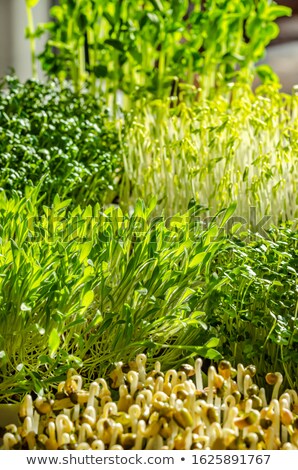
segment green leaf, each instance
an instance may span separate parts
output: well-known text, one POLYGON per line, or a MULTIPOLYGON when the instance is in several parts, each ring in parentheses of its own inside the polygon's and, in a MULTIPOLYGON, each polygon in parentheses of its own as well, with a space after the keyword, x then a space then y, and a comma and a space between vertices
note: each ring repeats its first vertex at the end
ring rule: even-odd
POLYGON ((204 346, 207 348, 214 348, 218 346, 220 342, 220 340, 218 338, 214 337, 207 341, 204 346))
POLYGON ((237 206, 237 202, 233 202, 224 212, 224 216, 222 220, 221 219, 220 227, 224 227, 225 224, 228 220, 233 214, 235 211, 237 206))
POLYGON ((82 263, 89 255, 91 251, 93 246, 93 242, 91 241, 89 241, 82 244, 79 258, 79 262, 82 263))
POLYGON ((69 206, 72 201, 71 199, 68 199, 61 201, 60 198, 55 201, 56 197, 55 196, 54 203, 54 207, 56 211, 62 211, 60 210, 64 209, 69 206))
POLYGON ((153 196, 150 200, 146 210, 146 217, 148 217, 156 207, 157 203, 157 197, 155 196, 153 196))
POLYGON ((270 43, 270 41, 278 37, 280 31, 279 26, 275 23, 271 22, 273 23, 270 23, 265 26, 264 31, 267 37, 265 44, 266 45, 270 43))
POLYGON ((39 2, 41 0, 26 0, 26 4, 28 8, 32 8, 36 6, 39 2))
POLYGON ((230 231, 232 235, 236 233, 243 225, 243 223, 239 222, 234 225, 232 227, 230 231))
POLYGON ((50 13, 52 17, 57 19, 60 22, 62 22, 64 18, 64 11, 62 7, 57 5, 55 6, 54 6, 50 9, 50 13))
POLYGON ((53 328, 49 336, 48 343, 51 357, 52 356, 55 354, 58 349, 60 342, 60 336, 56 328, 53 328))
POLYGON ((266 18, 271 21, 273 21, 280 17, 287 16, 289 17, 292 16, 292 9, 288 7, 280 5, 270 5, 266 18))
POLYGON ((207 254, 206 252, 202 252, 196 255, 192 259, 189 264, 189 268, 192 268, 198 266, 203 261, 207 254))
POLYGON ((208 349, 205 355, 206 358, 212 360, 217 360, 222 359, 222 355, 217 351, 211 348, 212 349, 208 349))
POLYGON ((256 31, 258 31, 262 29, 262 22, 256 15, 252 15, 248 20, 245 27, 246 33, 249 38, 253 38, 255 35, 256 31))
POLYGON ((144 218, 145 216, 145 207, 144 202, 140 199, 138 199, 135 204, 134 215, 135 217, 144 218))
POLYGON ((82 307, 86 309, 87 308, 90 306, 94 299, 94 294, 93 290, 90 290, 84 294, 81 304, 82 304, 82 307))
POLYGON ((279 78, 278 76, 269 65, 267 65, 263 64, 265 65, 260 65, 257 67, 256 68, 256 72, 259 77, 263 83, 273 82, 274 83, 279 83, 279 78))

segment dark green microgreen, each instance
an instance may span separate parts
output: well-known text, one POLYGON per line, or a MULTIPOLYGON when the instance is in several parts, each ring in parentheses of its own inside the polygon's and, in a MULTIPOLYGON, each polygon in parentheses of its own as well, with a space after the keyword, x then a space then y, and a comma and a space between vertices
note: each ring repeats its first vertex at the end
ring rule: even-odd
POLYGON ((8 76, 1 80, 0 88, 0 188, 8 193, 15 191, 20 195, 25 194, 25 187, 37 185, 43 177, 42 192, 45 204, 51 204, 56 194, 64 198, 71 198, 73 203, 79 202, 82 206, 97 202, 102 203, 113 196, 113 191, 119 179, 122 169, 120 146, 116 125, 110 118, 108 110, 101 100, 96 100, 88 93, 74 93, 68 84, 61 85, 55 80, 43 84, 34 80, 30 80, 23 84, 15 77, 8 76))

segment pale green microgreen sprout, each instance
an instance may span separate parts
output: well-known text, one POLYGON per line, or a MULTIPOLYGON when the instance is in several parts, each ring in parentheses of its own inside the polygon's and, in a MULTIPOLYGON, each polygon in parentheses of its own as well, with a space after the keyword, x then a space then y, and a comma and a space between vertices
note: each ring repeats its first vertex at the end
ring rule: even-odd
POLYGON ((34 25, 32 9, 38 4, 40 0, 25 0, 26 4, 26 10, 28 23, 27 34, 28 39, 29 37, 30 45, 31 58, 32 70, 32 76, 33 78, 37 78, 37 68, 36 51, 36 47, 34 34, 35 30, 34 29, 34 25))
MULTIPOLYGON (((233 80, 250 84, 255 74, 255 63, 263 56, 268 43, 278 35, 279 29, 275 20, 281 16, 290 16, 291 10, 268 0, 258 2, 238 0, 223 2, 219 0, 195 0, 191 1, 163 0, 124 0, 120 2, 100 0, 61 0, 51 10, 51 22, 37 27, 36 36, 47 32, 48 37, 44 51, 39 57, 44 68, 48 74, 57 76, 61 79, 70 78, 76 90, 87 85, 93 94, 104 91, 116 115, 120 91, 123 96, 123 105, 128 110, 135 101, 141 103, 147 96, 159 99, 171 96, 188 101, 200 94, 205 97, 221 92, 233 80)), ((265 80, 274 77, 273 71, 259 68, 259 75, 265 80)))
MULTIPOLYGON (((284 363, 278 344, 280 331, 289 332, 287 347, 287 368, 294 381, 296 368, 295 355, 296 340, 290 327, 296 323, 292 305, 295 294, 296 277, 294 253, 297 248, 295 233, 287 229, 273 230, 269 239, 260 239, 244 246, 220 233, 220 228, 233 212, 233 206, 220 215, 217 228, 215 221, 208 227, 197 226, 193 207, 188 213, 176 216, 170 221, 162 217, 152 222, 150 215, 154 209, 155 202, 148 207, 139 200, 131 217, 112 207, 103 211, 98 206, 84 210, 67 211, 67 206, 56 201, 53 208, 46 208, 41 217, 37 193, 22 199, 15 197, 8 200, 2 192, 0 196, 0 226, 1 230, 0 261, 0 290, 1 300, 0 319, 1 373, 0 393, 3 398, 26 392, 29 387, 40 393, 70 367, 83 367, 84 374, 92 382, 96 366, 105 373, 113 362, 128 361, 137 354, 146 352, 149 363, 154 365, 157 357, 165 362, 168 368, 183 365, 182 358, 195 354, 212 359, 220 359, 223 350, 243 361, 249 359, 251 343, 260 349, 257 365, 262 372, 268 362, 267 353, 274 349, 274 357, 283 372, 284 363), (280 298, 281 282, 277 283, 277 277, 291 287, 286 297, 280 298), (264 265, 275 273, 274 285, 263 274, 264 265), (234 336, 239 337, 239 347, 234 347, 234 336), (277 320, 272 329, 272 317, 277 320)), ((69 397, 61 399, 67 409, 76 380, 70 376, 67 385, 69 397)), ((110 397, 106 384, 101 382, 100 398, 108 401, 110 397)), ((140 364, 140 382, 144 370, 140 364)), ((78 392, 78 399, 85 400, 78 392)))
MULTIPOLYGON (((297 217, 297 202, 294 196, 297 192, 296 168, 298 164, 297 129, 297 97, 280 93, 275 85, 270 84, 260 87, 254 95, 249 88, 233 85, 230 98, 222 96, 209 100, 201 100, 189 108, 183 103, 173 108, 165 100, 145 104, 140 111, 137 107, 123 123, 124 135, 123 145, 124 153, 124 173, 120 190, 120 202, 123 209, 128 210, 140 195, 145 201, 153 194, 158 194, 159 204, 168 216, 185 210, 191 199, 209 208, 210 212, 215 212, 237 200, 237 214, 244 225, 249 223, 255 228, 264 216, 268 217, 268 224, 297 217)), ((242 223, 239 222, 232 227, 237 232, 242 223)))

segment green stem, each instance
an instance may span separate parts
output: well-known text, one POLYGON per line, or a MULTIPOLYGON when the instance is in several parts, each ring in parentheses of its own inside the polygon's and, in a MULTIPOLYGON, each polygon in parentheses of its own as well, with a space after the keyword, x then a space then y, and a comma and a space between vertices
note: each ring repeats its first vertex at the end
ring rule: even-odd
POLYGON ((281 356, 282 362, 285 375, 289 384, 292 389, 294 389, 294 384, 288 371, 286 363, 284 359, 283 352, 283 347, 282 345, 280 346, 281 356))
MULTIPOLYGON (((76 55, 74 50, 71 51, 72 56, 71 73, 71 75, 75 91, 78 91, 79 87, 78 81, 79 79, 79 73, 78 66, 75 59, 76 55)), ((73 21, 70 17, 68 24, 67 31, 67 43, 72 45, 73 41, 73 21)))
POLYGON ((165 53, 163 47, 164 47, 162 44, 159 56, 158 78, 158 97, 161 98, 162 98, 163 90, 163 82, 165 78, 165 64, 166 60, 165 53))
POLYGON ((79 64, 78 83, 78 87, 80 91, 85 78, 85 56, 84 41, 83 44, 79 46, 79 64))
POLYGON ((119 88, 119 54, 116 50, 114 53, 114 62, 113 87, 113 99, 112 104, 113 116, 114 120, 116 118, 117 108, 117 95, 119 88))
POLYGON ((297 318, 298 314, 298 301, 297 299, 296 305, 294 317, 294 327, 292 331, 292 332, 289 342, 289 348, 293 347, 292 346, 293 338, 295 333, 296 327, 297 318))
POLYGON ((33 78, 37 78, 37 74, 36 53, 36 47, 35 38, 33 37, 34 33, 34 25, 33 18, 32 9, 26 5, 26 9, 28 22, 28 26, 30 37, 29 35, 30 47, 31 56, 32 70, 32 74, 33 78))
POLYGON ((94 70, 95 68, 95 40, 94 29, 92 28, 88 28, 87 35, 89 50, 89 54, 90 74, 91 92, 95 97, 96 93, 96 78, 94 70))

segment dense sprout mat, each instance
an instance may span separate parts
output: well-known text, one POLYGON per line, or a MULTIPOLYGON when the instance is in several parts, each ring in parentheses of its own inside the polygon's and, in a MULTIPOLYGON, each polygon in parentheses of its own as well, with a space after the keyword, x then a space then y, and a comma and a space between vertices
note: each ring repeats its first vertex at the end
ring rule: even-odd
POLYGON ((160 362, 156 362, 153 370, 146 371, 146 355, 140 354, 129 364, 117 363, 109 377, 96 379, 84 389, 83 378, 73 369, 69 370, 66 380, 60 383, 54 396, 32 398, 28 393, 19 407, 20 425, 9 425, 2 429, 3 444, 1 449, 54 450, 85 450, 89 449, 110 450, 184 450, 217 449, 298 450, 298 394, 293 389, 279 393, 283 378, 281 373, 267 373, 266 378, 268 390, 258 387, 253 379, 257 369, 252 365, 245 367, 240 363, 235 371, 227 361, 221 361, 217 368, 210 366, 206 374, 202 373, 202 359, 196 359, 194 366, 185 363, 178 370, 172 369, 162 373, 160 362))

